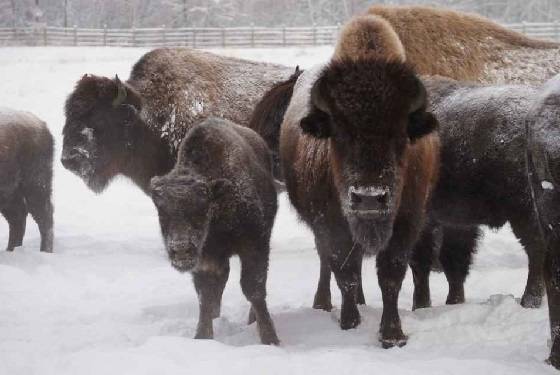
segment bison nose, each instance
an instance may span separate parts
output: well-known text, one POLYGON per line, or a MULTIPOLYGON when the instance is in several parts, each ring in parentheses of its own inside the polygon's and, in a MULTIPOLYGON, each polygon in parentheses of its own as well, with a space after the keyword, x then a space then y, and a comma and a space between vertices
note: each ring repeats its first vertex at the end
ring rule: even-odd
POLYGON ((83 153, 76 149, 72 149, 69 151, 63 152, 61 159, 61 161, 64 167, 69 170, 78 170, 84 157, 83 153))
POLYGON ((383 188, 377 188, 373 187, 361 188, 350 187, 348 194, 350 203, 350 209, 357 211, 377 211, 381 212, 386 211, 389 209, 390 198, 388 189, 383 188))

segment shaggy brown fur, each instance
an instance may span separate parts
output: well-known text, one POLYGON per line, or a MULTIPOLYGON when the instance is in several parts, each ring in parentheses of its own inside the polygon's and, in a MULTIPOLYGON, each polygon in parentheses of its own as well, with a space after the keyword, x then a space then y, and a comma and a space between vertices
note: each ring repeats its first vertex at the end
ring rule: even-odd
POLYGON ((282 182, 281 170, 279 160, 279 143, 280 129, 284 114, 290 102, 293 92, 293 88, 302 71, 297 66, 296 70, 288 80, 282 81, 277 83, 265 93, 255 107, 250 120, 248 127, 256 131, 266 142, 269 148, 272 152, 274 163, 274 177, 282 182))
POLYGON ((9 226, 9 237, 7 251, 13 251, 15 247, 21 246, 25 232, 27 216, 30 212, 38 225, 41 236, 40 250, 44 252, 53 252, 53 207, 51 201, 52 179, 52 163, 54 148, 54 140, 45 123, 30 113, 0 108, 0 213, 7 219, 9 226))
POLYGON ((196 50, 173 48, 167 48, 153 51, 143 56, 133 67, 128 84, 140 92, 145 102, 146 125, 161 134, 175 150, 190 127, 210 116, 222 117, 247 127, 253 108, 261 96, 273 83, 286 78, 292 73, 293 69, 273 64, 261 63, 223 56, 196 50))
POLYGON ((277 208, 277 198, 272 175, 272 162, 270 152, 264 141, 253 131, 222 119, 210 118, 189 131, 182 142, 177 163, 170 173, 162 177, 153 177, 151 184, 152 198, 158 209, 160 224, 167 251, 173 266, 181 272, 192 272, 195 288, 199 298, 200 314, 196 338, 207 339, 213 337, 212 319, 220 316, 220 306, 222 294, 229 275, 229 257, 238 254, 241 264, 241 289, 253 308, 250 322, 256 320, 262 344, 275 344, 279 343, 266 303, 266 285, 271 233, 277 208))
POLYGON ((394 6, 376 5, 369 8, 368 13, 386 19, 397 33, 404 46, 408 62, 412 64, 419 74, 440 75, 460 80, 470 80, 495 83, 510 82, 542 83, 560 70, 560 62, 558 58, 547 58, 547 56, 560 57, 559 48, 560 44, 533 39, 500 26, 485 18, 475 15, 444 9, 420 6, 394 6), (519 54, 531 56, 531 51, 543 52, 543 56, 533 57, 530 69, 522 69, 519 65, 528 63, 516 58, 519 54), (508 75, 500 74, 500 71, 508 71, 508 75))
POLYGON ((404 48, 398 36, 386 20, 375 16, 359 16, 351 20, 344 28, 341 32, 340 39, 345 41, 345 43, 338 43, 334 52, 333 60, 340 60, 350 55, 355 60, 368 60, 382 58, 387 61, 404 63, 406 59, 404 48), (362 47, 367 46, 367 48, 362 47))
POLYGON ((276 82, 289 77, 293 70, 282 66, 246 61, 188 49, 166 48, 152 51, 143 56, 134 66, 129 80, 125 84, 117 79, 86 75, 78 83, 66 102, 66 123, 63 131, 64 139, 62 161, 66 168, 80 176, 93 191, 101 192, 114 176, 121 174, 131 178, 143 191, 148 192, 150 178, 168 172, 174 163, 179 143, 189 129, 195 124, 210 116, 226 118, 246 126, 254 106, 263 93, 276 82))
MULTIPOLYGON (((342 294, 341 329, 354 328, 360 321, 357 303, 362 253, 377 254, 378 276, 383 296, 384 308, 379 337, 384 347, 406 344, 406 337, 402 331, 397 307, 399 290, 406 271, 409 254, 422 228, 426 203, 437 178, 439 138, 433 131, 437 125, 435 120, 427 111, 425 89, 410 67, 394 59, 400 52, 399 48, 387 52, 389 62, 380 51, 391 46, 394 39, 380 41, 375 32, 388 26, 372 16, 369 31, 376 34, 368 37, 355 28, 356 22, 352 22, 343 31, 337 47, 338 55, 324 68, 304 72, 296 84, 293 97, 282 124, 280 142, 280 155, 289 198, 301 217, 313 230, 322 266, 329 263, 342 294), (344 55, 340 46, 347 43, 355 44, 348 52, 361 48, 376 51, 359 55, 344 55), (367 43, 374 38, 376 43, 367 43)), ((319 290, 315 302, 330 301, 330 291, 319 290)), ((389 31, 380 35, 392 35, 389 31)))

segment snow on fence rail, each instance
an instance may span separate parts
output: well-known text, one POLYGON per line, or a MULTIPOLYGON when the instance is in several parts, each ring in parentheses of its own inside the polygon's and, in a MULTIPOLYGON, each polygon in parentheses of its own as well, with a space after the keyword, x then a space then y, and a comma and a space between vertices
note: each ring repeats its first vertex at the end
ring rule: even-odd
MULTIPOLYGON (((65 28, 49 27, 19 28, 0 28, 0 45, 32 45, 55 46, 102 46, 147 47, 180 46, 199 48, 224 47, 236 47, 240 48, 257 47, 303 46, 324 45, 331 45, 335 42, 340 26, 292 27, 269 28, 265 27, 205 28, 152 28, 122 29, 65 28)), ((560 41, 560 23, 522 23, 504 25, 532 37, 560 41)))

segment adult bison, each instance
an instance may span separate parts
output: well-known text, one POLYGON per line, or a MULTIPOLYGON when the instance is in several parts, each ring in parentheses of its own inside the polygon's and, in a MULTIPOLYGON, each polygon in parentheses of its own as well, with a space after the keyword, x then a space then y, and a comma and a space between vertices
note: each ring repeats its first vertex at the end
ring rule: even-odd
POLYGON ((41 237, 40 252, 53 252, 53 208, 51 200, 52 184, 52 164, 54 148, 54 140, 45 123, 31 113, 0 108, 0 211, 9 223, 9 236, 7 250, 12 252, 15 247, 21 246, 25 232, 27 215, 30 213, 38 225, 41 237))
MULTIPOLYGON (((529 257, 529 271, 527 285, 521 302, 524 307, 540 306, 543 293, 542 268, 546 253, 544 245, 539 236, 539 222, 533 211, 533 205, 526 173, 525 152, 526 143, 525 124, 531 117, 539 117, 540 113, 531 113, 534 100, 544 90, 521 85, 492 86, 458 82, 450 79, 425 77, 424 82, 430 96, 430 109, 440 122, 441 158, 440 178, 433 193, 430 208, 431 224, 418 244, 411 264, 415 283, 414 308, 430 306, 428 279, 434 243, 438 241, 437 234, 432 233, 433 226, 443 225, 441 249, 439 258, 450 285, 447 303, 459 303, 464 301, 463 286, 478 235, 478 225, 485 225, 498 229, 509 221, 515 235, 520 241, 529 257)), ((558 80, 554 79, 547 86, 558 80)))
POLYGON ((251 62, 188 49, 155 49, 145 55, 134 65, 128 82, 91 75, 84 75, 66 101, 66 122, 63 130, 64 142, 61 161, 66 168, 80 176, 93 191, 100 192, 105 188, 113 177, 120 174, 128 177, 145 192, 149 192, 149 182, 152 176, 166 174, 175 163, 178 145, 188 130, 195 124, 210 116, 224 117, 242 125, 247 125, 253 107, 262 94, 274 83, 288 77, 294 70, 276 65, 251 62))
POLYGON ((530 190, 533 200, 534 216, 539 229, 534 235, 539 232, 544 243, 543 248, 545 252, 544 275, 548 300, 552 344, 549 361, 555 368, 560 369, 560 233, 559 229, 560 219, 558 207, 560 206, 560 151, 560 129, 558 125, 560 121, 560 75, 546 84, 537 97, 525 121, 527 138, 527 167, 530 190))
POLYGON ((439 149, 436 119, 426 111, 427 99, 425 88, 413 70, 407 64, 398 38, 384 20, 374 17, 357 17, 343 29, 338 45, 352 43, 356 48, 339 55, 326 66, 304 72, 295 85, 292 98, 285 115, 280 137, 280 155, 289 198, 301 217, 314 233, 321 260, 330 263, 342 295, 340 326, 345 330, 359 325, 360 317, 356 304, 359 281, 359 267, 363 253, 377 254, 378 277, 384 304, 380 330, 380 340, 384 348, 407 343, 402 331, 397 307, 400 288, 407 268, 408 257, 422 228, 426 204, 437 177, 439 149))
POLYGON ((459 80, 496 84, 522 83, 527 84, 542 84, 560 71, 560 44, 530 38, 501 26, 481 16, 444 9, 421 6, 398 6, 376 5, 369 8, 368 13, 383 18, 389 22, 400 38, 405 50, 408 63, 412 64, 417 72, 421 74, 445 76, 459 80))

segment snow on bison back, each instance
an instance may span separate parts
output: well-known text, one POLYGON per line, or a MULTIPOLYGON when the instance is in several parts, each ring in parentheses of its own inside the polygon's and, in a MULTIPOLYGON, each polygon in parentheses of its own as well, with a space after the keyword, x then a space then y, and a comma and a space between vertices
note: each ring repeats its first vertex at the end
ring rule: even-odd
POLYGON ((264 92, 276 82, 288 78, 294 69, 278 65, 254 62, 183 48, 165 48, 151 51, 142 57, 134 66, 128 82, 122 82, 118 79, 86 75, 80 80, 66 102, 66 122, 63 130, 64 140, 62 162, 65 167, 82 178, 93 191, 102 192, 114 176, 124 175, 132 179, 144 192, 148 192, 150 178, 167 173, 174 166, 178 145, 188 130, 210 116, 225 118, 246 127, 254 106, 264 92))
POLYGON ((27 214, 30 213, 38 224, 41 236, 40 250, 44 252, 53 252, 53 207, 51 201, 52 179, 52 165, 54 146, 54 140, 45 123, 31 113, 0 108, 0 211, 9 224, 9 237, 7 250, 11 251, 22 244, 25 231, 27 214))

